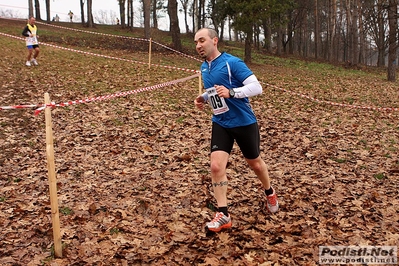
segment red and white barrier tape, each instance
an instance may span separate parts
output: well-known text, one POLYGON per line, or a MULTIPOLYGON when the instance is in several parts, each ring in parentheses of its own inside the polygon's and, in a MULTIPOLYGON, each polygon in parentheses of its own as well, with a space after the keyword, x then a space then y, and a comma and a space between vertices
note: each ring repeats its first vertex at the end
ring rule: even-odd
MULTIPOLYGON (((272 85, 270 84, 262 83, 270 87, 272 87, 287 93, 301 97, 319 103, 326 104, 343 107, 357 109, 371 110, 380 111, 399 111, 399 108, 389 107, 382 107, 362 106, 346 104, 322 100, 309 96, 300 93, 289 91, 289 90, 272 85)), ((90 52, 86 52, 69 48, 62 47, 50 44, 44 43, 39 43, 41 44, 61 49, 90 55, 112 59, 131 62, 137 63, 145 65, 148 65, 148 63, 110 56, 97 54, 90 52)), ((197 74, 193 76, 199 77, 199 70, 195 70, 183 68, 169 66, 154 64, 150 64, 155 66, 191 72, 196 72, 197 74)), ((37 107, 37 105, 31 106, 33 105, 18 105, 16 106, 8 106, 0 107, 0 110, 27 108, 37 107)), ((3 33, 0 32, 0 35, 2 35, 22 40, 24 40, 24 38, 19 37, 3 33)), ((91 32, 90 33, 98 34, 100 33, 91 32)), ((147 39, 142 39, 134 38, 140 40, 145 40, 147 39)), ((132 36, 127 38, 133 38, 132 36)), ((81 29, 77 31, 82 31, 81 29)))
POLYGON ((355 109, 371 110, 380 111, 399 111, 399 108, 389 107, 382 107, 364 106, 354 105, 334 102, 322 100, 309 96, 299 93, 295 92, 273 85, 265 83, 262 83, 267 86, 280 90, 284 92, 310 100, 321 104, 327 104, 329 105, 343 107, 355 109))
POLYGON ((41 22, 37 22, 35 23, 40 24, 61 29, 74 31, 92 34, 104 36, 111 37, 126 39, 136 40, 138 41, 151 42, 171 51, 186 57, 193 59, 197 61, 202 62, 202 60, 173 49, 172 48, 160 43, 153 40, 146 39, 144 38, 140 38, 128 36, 115 35, 90 31, 65 27, 63 26, 55 25, 41 22))
MULTIPOLYGON (((101 35, 105 36, 118 38, 129 39, 140 41, 150 42, 150 40, 149 39, 139 38, 129 36, 125 36, 108 34, 89 31, 78 29, 70 28, 62 26, 45 23, 37 21, 36 23, 38 24, 42 24, 43 25, 57 28, 74 31, 92 34, 101 35)), ((151 40, 151 42, 171 51, 179 54, 185 57, 187 57, 197 61, 202 62, 203 60, 197 58, 186 54, 160 43, 153 40, 151 40)), ((0 18, 4 19, 13 20, 17 20, 19 21, 21 19, 10 18, 0 17, 0 18)))
MULTIPOLYGON (((41 42, 38 44, 53 47, 59 49, 85 54, 100 57, 117 60, 129 62, 136 63, 144 65, 148 65, 148 63, 133 60, 121 58, 105 55, 98 54, 90 52, 83 51, 70 48, 67 48, 51 44, 41 42)), ((155 64, 151 64, 151 66, 160 67, 171 69, 179 70, 189 72, 193 72, 198 73, 199 71, 200 70, 196 70, 178 67, 170 66, 155 64)), ((4 33, 0 32, 0 35, 4 35, 4 36, 13 38, 21 40, 25 40, 24 38, 4 33)))
POLYGON ((16 105, 14 106, 0 106, 0 110, 4 110, 19 109, 34 108, 36 108, 42 105, 16 105))
POLYGON ((47 107, 63 107, 76 104, 87 103, 97 101, 101 101, 110 99, 114 98, 127 96, 132 94, 136 94, 142 92, 149 91, 168 86, 184 82, 191 79, 196 78, 201 74, 197 73, 188 77, 175 80, 159 84, 130 91, 114 93, 114 94, 107 95, 88 98, 81 100, 70 101, 57 104, 57 103, 53 102, 50 104, 25 105, 9 106, 4 106, 0 107, 0 110, 20 109, 25 108, 37 108, 35 111, 35 115, 37 115, 43 110, 47 107))

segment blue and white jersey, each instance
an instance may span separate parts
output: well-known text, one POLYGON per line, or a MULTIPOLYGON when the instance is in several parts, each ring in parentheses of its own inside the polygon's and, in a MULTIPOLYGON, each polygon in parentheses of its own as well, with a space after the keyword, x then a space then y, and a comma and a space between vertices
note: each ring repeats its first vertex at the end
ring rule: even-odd
POLYGON ((248 97, 242 98, 219 98, 215 92, 214 85, 222 85, 229 89, 238 88, 243 86, 243 81, 253 74, 253 73, 242 60, 230 54, 223 52, 222 54, 210 62, 205 61, 201 66, 202 77, 204 86, 208 93, 208 100, 214 111, 212 121, 226 128, 230 128, 249 125, 254 123, 257 121, 254 113, 250 105, 248 97))

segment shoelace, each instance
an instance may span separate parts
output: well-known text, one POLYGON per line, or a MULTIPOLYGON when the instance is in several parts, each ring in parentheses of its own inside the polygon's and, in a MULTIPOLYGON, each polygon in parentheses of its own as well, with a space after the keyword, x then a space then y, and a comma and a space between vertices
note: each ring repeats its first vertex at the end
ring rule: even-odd
POLYGON ((218 212, 215 216, 215 218, 210 222, 219 222, 221 218, 222 218, 224 214, 222 212, 218 212))
POLYGON ((274 195, 271 195, 267 196, 267 197, 269 204, 274 205, 276 205, 276 197, 274 195))

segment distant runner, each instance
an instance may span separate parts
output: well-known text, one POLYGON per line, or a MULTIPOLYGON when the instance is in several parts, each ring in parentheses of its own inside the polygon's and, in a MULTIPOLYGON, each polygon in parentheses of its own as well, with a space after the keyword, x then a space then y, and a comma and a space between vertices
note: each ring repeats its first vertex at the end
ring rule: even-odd
POLYGON ((70 22, 73 22, 73 17, 74 13, 70 10, 68 14, 70 18, 70 22))
POLYGON ((35 24, 35 19, 33 16, 29 18, 28 23, 25 27, 22 33, 22 35, 26 37, 26 44, 28 51, 26 66, 31 66, 32 64, 36 66, 38 65, 37 58, 40 52, 39 46, 38 43, 37 26, 35 24), (33 54, 33 59, 32 57, 33 54))

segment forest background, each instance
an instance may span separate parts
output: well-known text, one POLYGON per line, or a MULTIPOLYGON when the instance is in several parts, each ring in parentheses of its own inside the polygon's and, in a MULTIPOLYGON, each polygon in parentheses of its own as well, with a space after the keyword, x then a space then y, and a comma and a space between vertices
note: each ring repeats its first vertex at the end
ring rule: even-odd
MULTIPOLYGON (((245 43, 244 60, 249 63, 252 59, 252 51, 261 49, 278 56, 285 55, 292 55, 335 63, 342 63, 352 66, 365 65, 383 67, 387 67, 387 80, 396 81, 398 34, 397 24, 398 16, 398 0, 369 0, 365 1, 355 0, 314 0, 310 1, 292 0, 277 1, 273 0, 250 1, 246 2, 238 0, 142 0, 138 9, 133 7, 133 0, 117 0, 119 7, 120 27, 133 29, 134 19, 139 19, 144 27, 144 38, 151 39, 151 28, 158 29, 160 16, 169 20, 169 31, 172 35, 173 47, 181 52, 182 47, 180 26, 179 19, 184 19, 184 33, 194 32, 199 28, 206 26, 214 27, 219 33, 222 39, 241 41, 245 43)), ((88 27, 94 27, 93 11, 93 0, 80 0, 80 22, 88 27)), ((28 0, 29 15, 34 15, 39 19, 43 19, 50 23, 52 19, 50 14, 51 8, 51 0, 45 0, 45 16, 40 13, 40 0, 28 0)))

